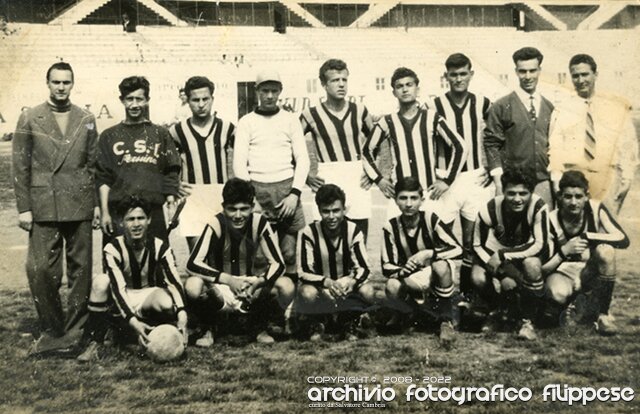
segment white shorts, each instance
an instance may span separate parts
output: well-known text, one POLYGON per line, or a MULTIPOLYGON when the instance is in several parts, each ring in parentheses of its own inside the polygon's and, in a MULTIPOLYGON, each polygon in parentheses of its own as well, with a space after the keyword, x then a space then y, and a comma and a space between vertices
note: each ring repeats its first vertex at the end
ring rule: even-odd
POLYGON ((571 262, 565 262, 561 263, 558 267, 553 273, 557 273, 562 275, 574 281, 581 278, 582 273, 586 267, 587 262, 577 261, 573 261, 571 262))
MULTIPOLYGON (((318 176, 325 180, 325 184, 333 184, 338 186, 345 192, 346 198, 346 215, 352 219, 366 219, 371 217, 372 202, 370 190, 364 190, 360 185, 360 179, 364 172, 361 160, 353 162, 331 162, 318 164, 318 176)), ((320 216, 316 206, 313 215, 314 220, 319 220, 320 216)))
POLYGON ((141 318, 143 317, 142 312, 142 307, 144 303, 151 294, 158 290, 162 290, 164 288, 156 287, 147 287, 149 288, 135 289, 126 289, 128 303, 132 308, 136 317, 141 318))
MULTIPOLYGON (((420 290, 424 291, 428 290, 431 286, 432 282, 432 266, 430 265, 424 268, 417 271, 403 280, 408 280, 418 286, 420 290)), ((449 266, 452 277, 455 273, 455 263, 451 260, 445 260, 449 266)))
POLYGON ((185 237, 199 237, 202 233, 207 223, 210 223, 216 214, 222 211, 222 194, 223 184, 192 184, 192 189, 191 194, 187 197, 185 205, 179 218, 180 224, 180 234, 185 237))
POLYGON ((461 172, 441 199, 441 211, 439 215, 445 224, 454 221, 460 213, 464 219, 471 221, 475 221, 480 208, 487 203, 495 194, 495 186, 493 183, 485 188, 482 184, 487 179, 485 169, 478 169, 471 171, 461 172))

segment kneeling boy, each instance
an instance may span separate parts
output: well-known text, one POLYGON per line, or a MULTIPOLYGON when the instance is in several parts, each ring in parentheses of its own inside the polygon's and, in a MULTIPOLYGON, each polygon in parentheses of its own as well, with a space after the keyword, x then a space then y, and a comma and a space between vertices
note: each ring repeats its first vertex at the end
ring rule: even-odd
MULTIPOLYGON (((374 301, 374 290, 370 284, 365 283, 370 272, 363 232, 354 222, 346 218, 345 204, 346 200, 345 193, 336 185, 328 184, 320 187, 316 194, 315 199, 321 218, 305 227, 299 236, 297 261, 300 278, 299 294, 295 309, 302 314, 330 314, 341 312, 345 330, 344 335, 346 339, 355 340, 355 319, 358 315, 358 310, 374 301)), ((310 339, 317 340, 323 331, 323 325, 318 323, 310 339)))
POLYGON ((404 177, 395 184, 395 201, 402 214, 392 219, 383 227, 382 256, 382 274, 387 277, 386 292, 390 307, 404 313, 410 313, 424 302, 430 288, 438 299, 441 320, 440 337, 444 342, 454 340, 452 297, 454 292, 453 276, 455 268, 452 259, 462 254, 462 248, 449 228, 443 224, 434 212, 420 210, 424 197, 423 187, 415 177, 404 177))
POLYGON ((139 342, 144 346, 148 340, 147 335, 154 325, 165 323, 175 323, 184 335, 186 345, 187 335, 186 331, 187 315, 184 306, 184 291, 174 260, 173 252, 168 244, 160 239, 148 237, 148 231, 151 220, 151 206, 146 202, 136 197, 130 197, 119 204, 117 214, 123 217, 123 235, 116 237, 104 247, 103 256, 105 274, 93 275, 89 305, 90 314, 85 329, 85 338, 89 341, 89 347, 77 358, 83 362, 96 358, 98 343, 102 341, 107 327, 106 321, 110 292, 122 316, 137 335, 139 342))
POLYGON ((503 195, 495 197, 480 210, 474 229, 474 244, 475 262, 472 269, 472 281, 480 296, 491 306, 497 306, 501 299, 506 306, 510 317, 518 319, 520 323, 518 336, 523 339, 532 340, 537 339, 533 324, 543 295, 543 283, 541 265, 541 258, 547 253, 548 221, 548 211, 545 202, 533 193, 535 182, 531 176, 517 169, 511 169, 502 174, 503 195), (502 299, 497 294, 501 293, 502 299))
POLYGON ((583 173, 578 171, 568 171, 563 174, 559 184, 560 190, 558 200, 559 208, 550 213, 550 227, 553 245, 553 256, 543 266, 543 273, 548 276, 546 280, 547 312, 554 316, 563 308, 570 304, 580 290, 589 292, 597 308, 596 330, 603 335, 612 335, 617 331, 609 312, 616 275, 615 256, 615 249, 626 249, 629 245, 629 239, 621 227, 601 202, 589 198, 588 182, 583 173))
MULTIPOLYGON (((268 321, 266 317, 273 314, 275 310, 271 299, 276 299, 281 309, 286 309, 292 301, 295 291, 295 285, 291 279, 284 276, 285 266, 276 235, 265 217, 253 212, 255 191, 250 182, 235 177, 226 183, 223 189, 223 211, 217 214, 211 223, 206 226, 188 260, 187 269, 192 276, 185 283, 187 298, 194 303, 194 307, 200 320, 212 326, 217 312, 250 312, 258 333, 256 338, 259 343, 271 343, 275 340, 266 331, 268 321), (259 275, 255 274, 256 256, 259 248, 268 263, 265 273, 259 275)), ((213 336, 210 329, 195 344, 199 346, 207 347, 213 345, 213 336)))

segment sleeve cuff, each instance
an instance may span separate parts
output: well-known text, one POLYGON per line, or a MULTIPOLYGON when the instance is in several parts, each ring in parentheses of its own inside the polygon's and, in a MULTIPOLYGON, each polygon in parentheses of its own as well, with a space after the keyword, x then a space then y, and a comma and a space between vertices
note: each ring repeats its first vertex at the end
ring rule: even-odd
POLYGON ((377 185, 380 181, 381 181, 383 177, 381 175, 377 175, 379 176, 372 181, 377 185))
POLYGON ((507 259, 505 257, 505 252, 503 250, 499 250, 498 253, 499 258, 501 262, 503 262, 507 259))
POLYGON ((296 195, 299 199, 301 195, 301 191, 297 188, 296 189, 295 187, 291 189, 289 193, 290 194, 296 195))
POLYGON ((501 167, 497 167, 492 169, 491 169, 489 173, 491 177, 500 176, 503 174, 503 168, 501 167))

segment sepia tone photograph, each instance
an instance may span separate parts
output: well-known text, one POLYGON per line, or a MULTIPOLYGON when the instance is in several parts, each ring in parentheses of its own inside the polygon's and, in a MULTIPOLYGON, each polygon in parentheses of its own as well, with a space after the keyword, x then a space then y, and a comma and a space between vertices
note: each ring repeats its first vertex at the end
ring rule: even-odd
POLYGON ((0 290, 1 412, 95 413, 148 412, 298 413, 359 411, 470 413, 554 412, 629 413, 638 411, 640 359, 640 226, 637 218, 640 108, 640 3, 636 0, 476 0, 341 1, 85 0, 0 0, 0 290))

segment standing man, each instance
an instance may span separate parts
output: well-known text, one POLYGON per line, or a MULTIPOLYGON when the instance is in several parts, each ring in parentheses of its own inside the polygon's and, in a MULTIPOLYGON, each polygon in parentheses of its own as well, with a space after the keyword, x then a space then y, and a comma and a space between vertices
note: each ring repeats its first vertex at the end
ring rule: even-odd
MULTIPOLYGON (((488 180, 483 142, 483 133, 490 106, 489 98, 469 92, 468 87, 474 73, 470 59, 462 53, 456 53, 449 56, 445 62, 446 71, 444 75, 449 85, 449 91, 433 100, 435 108, 464 139, 467 150, 467 157, 463 160, 461 172, 453 183, 450 190, 443 197, 444 206, 440 215, 443 223, 451 223, 460 215, 464 253, 460 273, 460 291, 468 299, 472 292, 471 278, 473 233, 474 223, 480 208, 492 198, 495 190, 488 186, 488 180)), ((446 151, 440 151, 438 161, 443 158, 441 168, 445 168, 449 162, 446 151)))
POLYGON ((197 76, 187 79, 184 89, 192 116, 171 127, 170 132, 182 159, 182 181, 190 184, 190 192, 180 219, 180 228, 182 235, 186 237, 190 252, 194 248, 196 240, 206 225, 222 208, 222 187, 232 173, 231 165, 233 141, 235 132, 235 128, 233 124, 219 118, 215 112, 212 114, 213 95, 215 88, 213 83, 207 77, 197 76))
POLYGON ((115 210, 115 206, 134 195, 138 196, 151 205, 149 232, 149 237, 156 237, 168 243, 168 236, 162 204, 167 203, 169 217, 173 216, 179 185, 180 159, 170 134, 165 128, 154 124, 148 119, 149 91, 150 85, 145 77, 133 76, 124 79, 119 85, 120 99, 125 109, 125 120, 103 132, 99 141, 96 182, 99 191, 102 229, 106 236, 122 235, 122 219, 115 210))
POLYGON ((493 104, 490 110, 485 130, 484 145, 491 174, 496 187, 496 195, 502 195, 503 191, 500 177, 503 172, 503 167, 516 168, 524 170, 535 177, 536 184, 533 192, 543 199, 549 206, 554 206, 548 170, 549 131, 550 121, 554 107, 552 103, 540 94, 537 89, 543 56, 537 48, 525 47, 513 53, 514 68, 519 81, 519 87, 513 92, 501 98, 493 104))
POLYGON ((95 116, 71 103, 69 97, 74 84, 74 74, 70 64, 58 61, 48 69, 46 79, 50 94, 48 101, 21 113, 13 140, 13 165, 14 187, 19 215, 19 226, 29 233, 29 247, 26 266, 30 289, 36 305, 42 335, 35 348, 35 353, 43 350, 53 343, 73 327, 78 327, 81 317, 87 313, 87 303, 91 285, 92 257, 92 224, 97 225, 99 218, 95 194, 94 180, 97 134, 95 116), (63 274, 63 245, 67 268, 67 276, 70 289, 66 318, 63 313, 59 290, 63 274))
POLYGON ((307 182, 315 192, 324 183, 336 184, 344 190, 349 203, 346 207, 348 216, 361 228, 366 238, 368 227, 368 220, 371 215, 371 193, 361 188, 359 180, 362 175, 362 146, 373 128, 372 117, 364 105, 347 101, 349 71, 345 62, 338 59, 329 59, 319 69, 319 79, 326 92, 326 100, 304 110, 300 117, 304 134, 309 136, 312 142, 309 146, 310 158, 319 162, 317 175, 310 175, 307 182))
POLYGON ((563 170, 574 169, 581 171, 590 183, 589 189, 591 198, 605 202, 614 212, 618 213, 629 189, 638 163, 638 150, 637 135, 631 119, 631 109, 629 103, 619 97, 596 93, 597 65, 591 55, 579 54, 572 57, 569 63, 569 68, 577 96, 562 106, 551 132, 549 157, 551 177, 555 191, 559 191, 559 183, 563 170))
POLYGON ((422 188, 426 188, 429 199, 424 205, 425 209, 439 213, 437 202, 449 188, 462 166, 462 162, 466 159, 466 148, 463 140, 436 111, 419 107, 417 100, 419 89, 419 80, 415 72, 407 68, 399 68, 394 71, 391 80, 393 94, 398 100, 400 108, 398 113, 386 115, 377 122, 363 149, 365 175, 362 183, 365 187, 374 182, 393 205, 394 217, 396 212, 394 184, 398 179, 409 176, 417 178, 422 188), (393 166, 391 177, 384 177, 375 164, 381 144, 387 139, 391 142, 393 166), (440 175, 436 175, 436 167, 435 148, 440 139, 451 150, 451 160, 446 170, 440 175))
POLYGON ((303 228, 305 224, 300 198, 301 192, 309 171, 309 159, 305 142, 299 120, 293 113, 282 110, 277 105, 279 96, 282 91, 282 84, 278 72, 267 70, 257 75, 256 84, 259 106, 239 120, 234 152, 233 167, 236 177, 251 181, 256 191, 256 200, 259 204, 262 212, 272 223, 279 236, 279 244, 285 261, 288 276, 296 275, 296 250, 297 232, 303 228))

